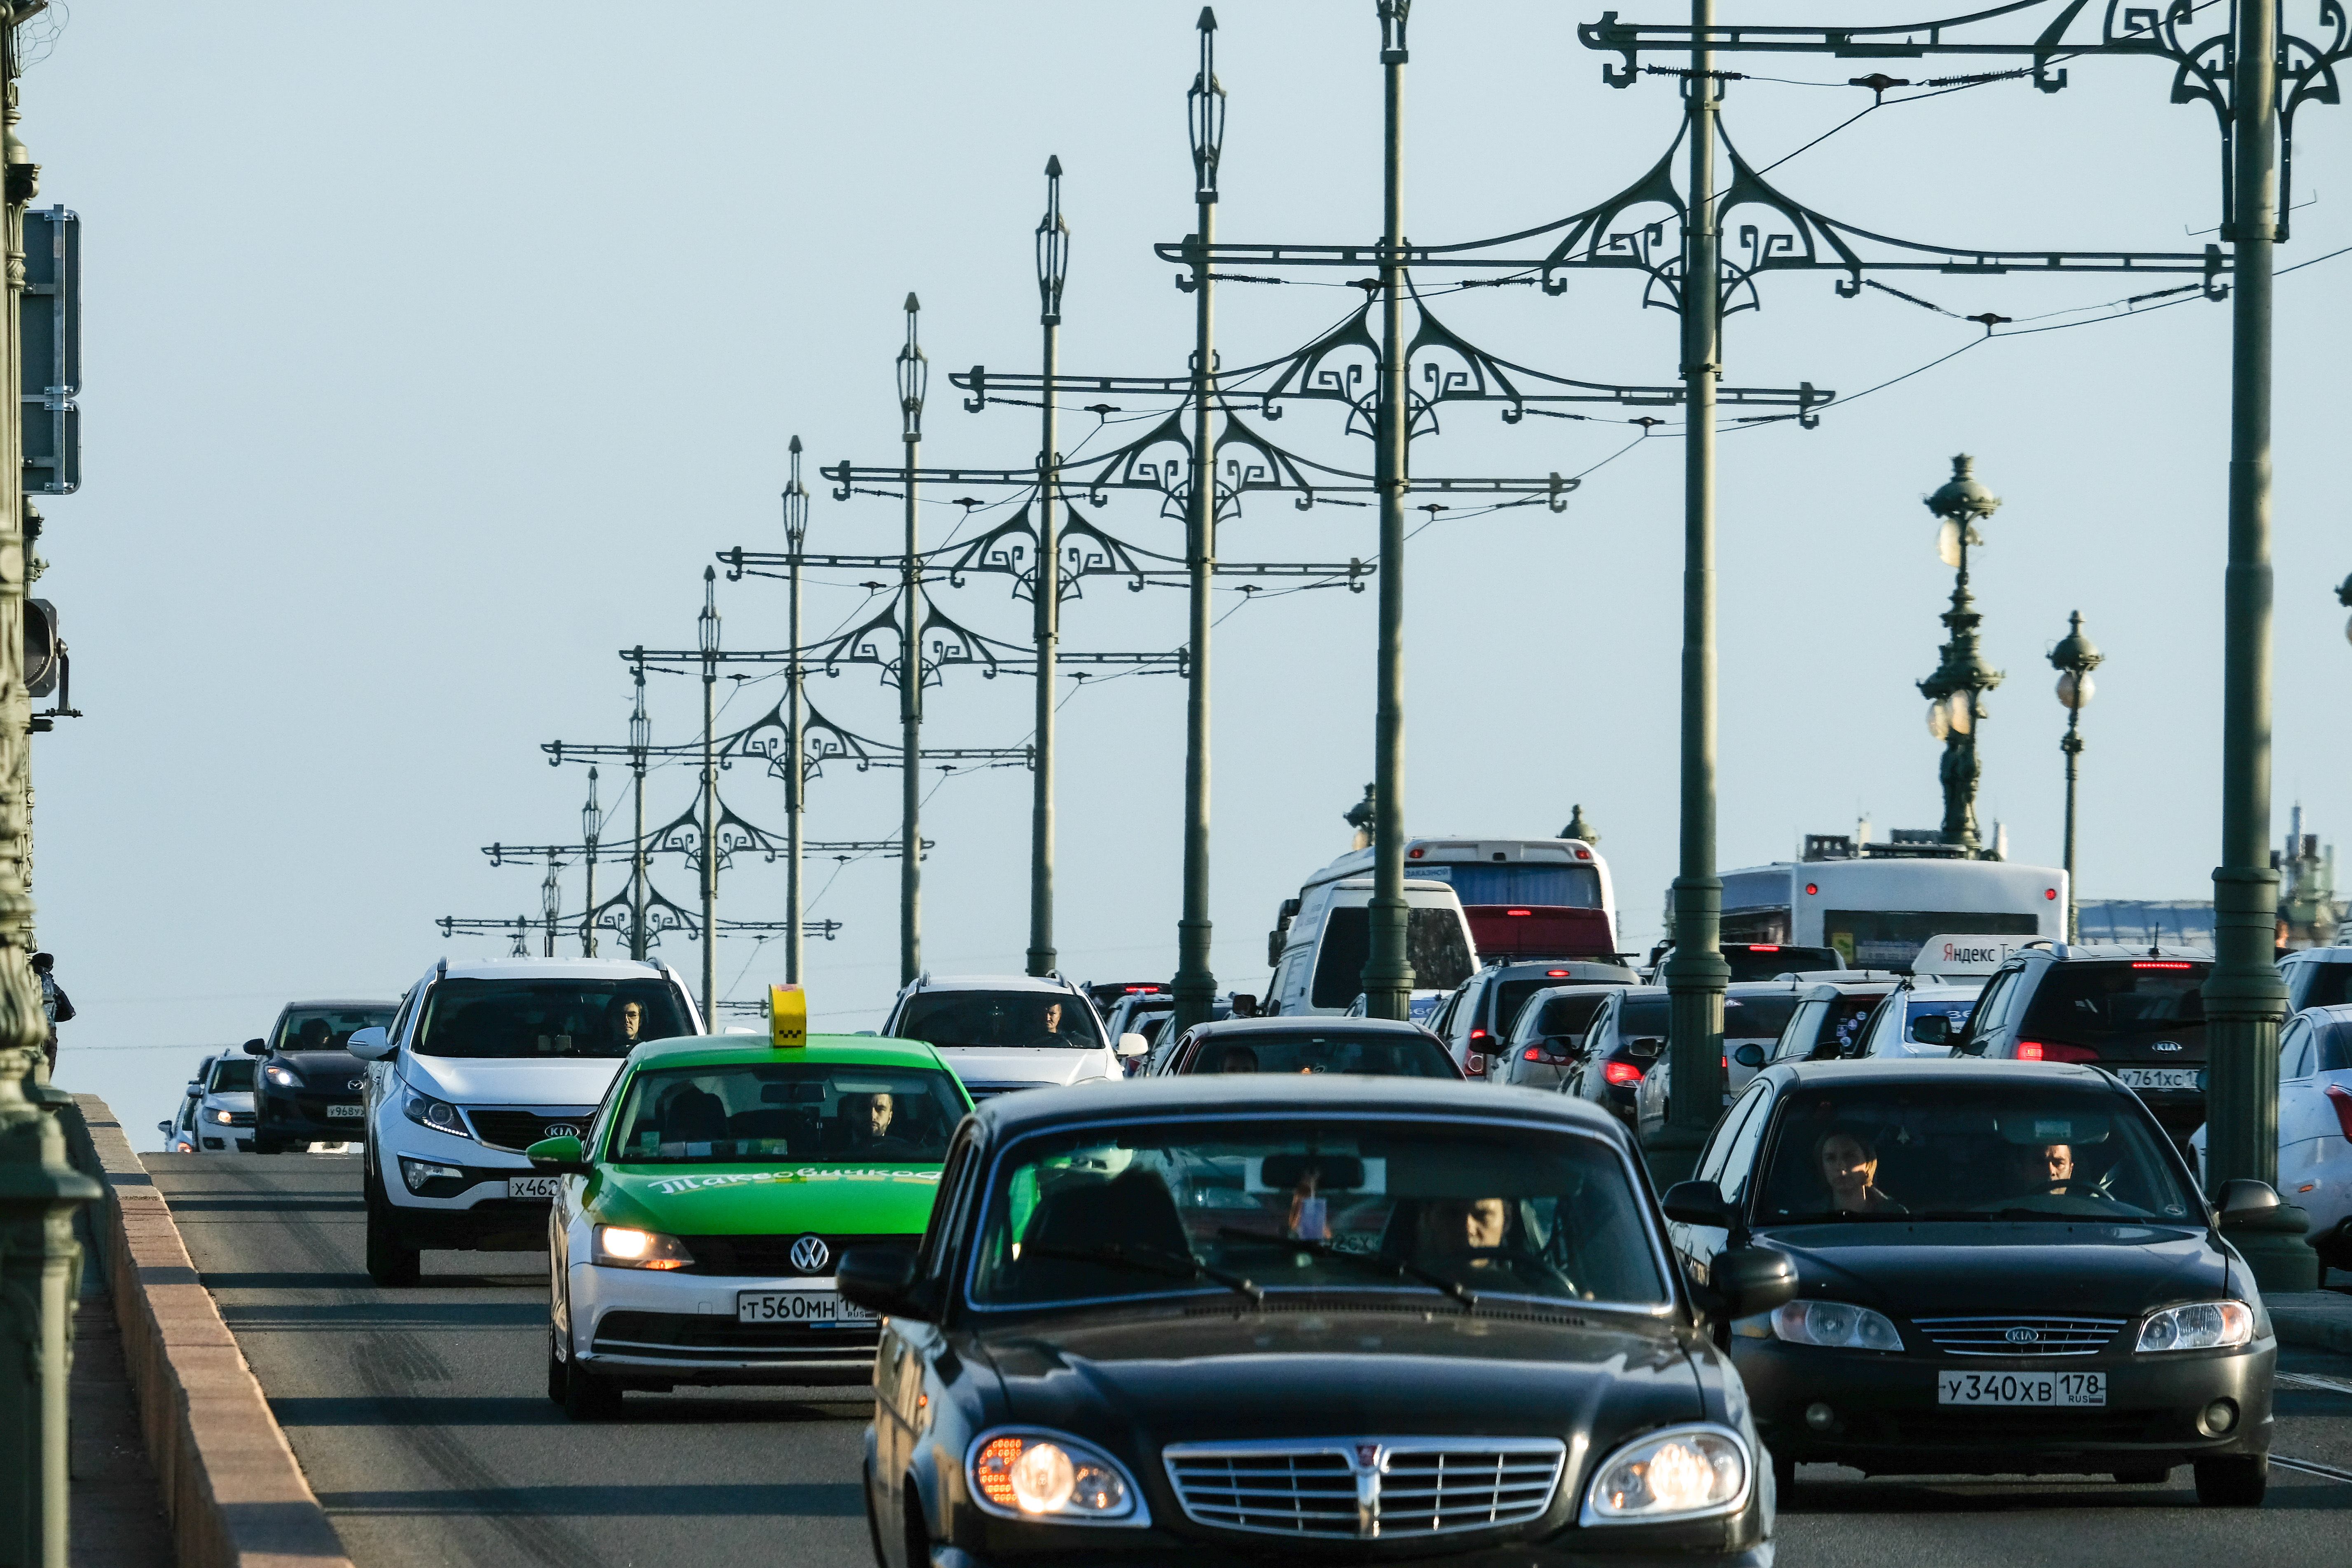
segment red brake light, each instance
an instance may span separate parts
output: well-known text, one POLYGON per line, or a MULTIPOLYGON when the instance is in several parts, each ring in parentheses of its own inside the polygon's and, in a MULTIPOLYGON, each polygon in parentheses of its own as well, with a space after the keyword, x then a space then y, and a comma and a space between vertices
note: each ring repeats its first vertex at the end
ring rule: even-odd
POLYGON ((1474 1041, 1487 1037, 1487 1032, 1482 1028, 1474 1028, 1469 1035, 1469 1038, 1474 1041))
POLYGON ((1421 847, 1413 847, 1407 851, 1407 858, 1419 858, 1423 857, 1424 849, 1421 847))
POLYGON ((1721 1058, 1721 1066, 1723 1070, 1727 1073, 1728 1068, 1728 1062, 1727 1054, 1721 1058))
POLYGON ((1593 857, 1589 849, 1579 847, 1575 852, 1576 858, 1580 860, 1590 860, 1593 857))
POLYGON ((1570 972, 1563 969, 1554 969, 1547 971, 1547 977, 1569 977, 1570 972))
POLYGON ((1804 891, 1810 896, 1818 896, 1819 889, 1817 883, 1807 883, 1804 891))
POLYGON ((2044 1059, 2044 1046, 2039 1042, 2021 1040, 2016 1047, 2016 1059, 2036 1061, 2044 1059))
POLYGON ((1641 1082, 1643 1075, 1641 1068, 1629 1062, 1610 1062, 1604 1068, 1604 1079, 1611 1085, 1624 1085, 1641 1082))
POLYGON ((2054 901, 2057 896, 2055 888, 2045 889, 2045 900, 2054 901))
POLYGON ((1538 1047, 1530 1046, 1524 1050, 1523 1059, 1529 1061, 1542 1060, 1542 1054, 1538 1047))
POLYGON ((2352 1142, 2352 1093, 2341 1085, 2330 1083, 2326 1089, 2329 1103, 2336 1117, 2342 1132, 2347 1142, 2352 1142))
POLYGON ((1776 952, 1781 950, 1780 944, 1769 944, 1755 943, 1748 945, 1748 951, 1758 952, 1776 952))
POLYGON ((1532 910, 1526 909, 1507 909, 1505 912, 1507 916, 1520 917, 1531 916, 1532 910))
POLYGON ((2189 970, 2194 965, 2188 962, 2165 961, 2158 962, 2135 962, 2132 967, 2137 969, 2189 970))

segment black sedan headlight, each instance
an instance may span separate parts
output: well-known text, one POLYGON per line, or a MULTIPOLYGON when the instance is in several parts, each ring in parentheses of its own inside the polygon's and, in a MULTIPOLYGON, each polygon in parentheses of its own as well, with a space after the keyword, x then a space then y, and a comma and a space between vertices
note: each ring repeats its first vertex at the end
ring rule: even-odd
POLYGON ((2249 1343, 2252 1338, 2253 1314, 2248 1304, 2233 1300, 2184 1305, 2152 1313, 2144 1324, 2135 1348, 2137 1352, 2147 1352, 2232 1348, 2249 1343))
POLYGON ((302 1079, 291 1069, 282 1065, 271 1064, 265 1068, 264 1075, 268 1081, 281 1088, 298 1089, 304 1087, 302 1079))
POLYGON ((432 1130, 462 1138, 471 1138, 457 1107, 409 1089, 403 1091, 401 1106, 404 1114, 411 1121, 432 1130))
POLYGON ((1848 1303, 1816 1300, 1799 1300, 1783 1304, 1773 1311, 1735 1321, 1734 1331, 1744 1338, 1778 1339, 1786 1342, 1832 1348, 1901 1352, 1906 1347, 1895 1323, 1880 1312, 1848 1303))
POLYGON ((1680 1521, 1733 1513, 1747 1505, 1752 1488, 1753 1465, 1745 1438, 1727 1427, 1701 1424, 1654 1431, 1613 1452, 1595 1469, 1580 1514, 1580 1526, 1680 1521))
POLYGON ((1067 1523, 1142 1526, 1150 1522, 1139 1489, 1124 1467, 1096 1446, 1061 1433, 1033 1429, 997 1429, 981 1435, 969 1450, 967 1464, 971 1494, 983 1510, 1003 1518, 1067 1523))

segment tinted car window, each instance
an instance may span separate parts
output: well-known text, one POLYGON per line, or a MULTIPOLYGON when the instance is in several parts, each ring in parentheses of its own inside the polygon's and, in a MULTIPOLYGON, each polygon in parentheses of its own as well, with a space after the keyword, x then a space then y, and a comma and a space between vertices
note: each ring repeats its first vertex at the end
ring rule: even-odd
POLYGON ((395 1009, 390 1006, 379 1008, 290 1008, 281 1018, 269 1046, 272 1051, 344 1049, 352 1032, 362 1028, 386 1026, 391 1022, 395 1009))
POLYGON ((1544 1000, 1530 1016, 1521 1019, 1514 1037, 1523 1040, 1559 1036, 1581 1036, 1587 1032, 1594 1016, 1607 998, 1606 994, 1587 994, 1555 996, 1544 1000))
POLYGON ((1722 948, 1722 955, 1729 964, 1732 982, 1769 980, 1786 973, 1841 968, 1838 950, 1825 947, 1801 947, 1782 944, 1760 950, 1732 943, 1722 948))
POLYGON ((2097 964, 2069 963, 2053 966, 2035 990, 2019 1026, 2021 1037, 2036 1039, 2053 1038, 2092 1047, 2109 1040, 2177 1030, 2183 1025, 2202 1025, 2204 1018, 2200 989, 2210 971, 2210 964, 2165 962, 2097 964))
POLYGON ((675 989, 661 980, 525 980, 449 978, 431 987, 412 1048, 423 1055, 478 1058, 622 1058, 639 1041, 693 1034, 675 989), (629 1014, 635 1008, 635 1029, 631 1032, 629 1014))
POLYGON ((1792 1090, 1766 1158, 1760 1224, 1885 1219, 2185 1219, 2201 1213, 2199 1200, 2165 1152, 2163 1135, 2134 1101, 2104 1089, 2067 1086, 1976 1085, 1945 1079, 1914 1084, 1805 1084, 1792 1090))
POLYGON ((255 1088, 255 1077, 258 1063, 252 1058, 223 1058, 214 1066, 210 1086, 215 1092, 252 1091, 255 1088))
POLYGON ((1728 1037, 1759 1039, 1778 1037, 1784 1030, 1799 1002, 1794 993, 1783 994, 1761 994, 1727 998, 1726 1033, 1728 1037))
POLYGON ((2352 1069, 2352 1022, 2336 1022, 2314 1027, 2315 1056, 2313 1064, 2307 1070, 2313 1072, 2330 1072, 2352 1069))
POLYGON ((981 1222, 969 1293, 978 1308, 1017 1308, 1228 1292, 1202 1268, 1262 1281, 1266 1290, 1430 1289, 1400 1273, 1391 1258, 1488 1294, 1650 1304, 1669 1300, 1638 1193, 1615 1150, 1599 1137, 1505 1126, 1467 1130, 1441 1123, 1287 1115, 1279 1119, 1125 1124, 1034 1136, 1011 1145, 998 1161, 981 1222))
POLYGON ((791 1160, 821 1163, 935 1163, 944 1158, 950 1135, 964 1115, 964 1103, 950 1073, 930 1068, 788 1063, 694 1067, 641 1071, 634 1077, 617 1121, 610 1158, 621 1163, 718 1163, 791 1160))
POLYGON ((1621 1037, 1665 1037, 1668 1021, 1668 999, 1665 995, 1626 996, 1617 1016, 1617 1029, 1621 1037))
POLYGON ((1325 1073, 1452 1079, 1460 1077, 1442 1046, 1426 1038, 1384 1031, 1334 1031, 1328 1033, 1288 1030, 1211 1035, 1193 1050, 1181 1070, 1191 1073, 1249 1072, 1325 1073))
POLYGON ((1598 869, 1586 866, 1501 863, 1410 867, 1410 876, 1449 881, 1464 905, 1538 905, 1598 909, 1601 906, 1598 869))
MULTIPOLYGON (((919 993, 908 1000, 893 1031, 899 1037, 921 1040, 937 1047, 1021 1047, 1096 1048, 1103 1044, 1095 1013, 1075 996, 1039 991, 944 991, 919 993)), ((1145 1024, 1130 1019, 1130 1031, 1148 1034, 1145 1024)), ((1172 1005, 1159 1015, 1161 1021, 1172 1015, 1172 1005)))
MULTIPOLYGON (((1362 990, 1362 971, 1370 957, 1369 909, 1357 907, 1331 909, 1326 917, 1310 1001, 1315 1007, 1347 1007, 1362 990)), ((1473 973, 1470 953, 1459 916, 1448 908, 1415 908, 1407 910, 1407 957, 1414 971, 1416 989, 1449 990, 1461 984, 1473 973)))
POLYGON ((2352 1000, 2352 963, 2331 963, 2306 966, 2308 976, 2298 1006, 2308 1007, 2342 1005, 2352 1000))

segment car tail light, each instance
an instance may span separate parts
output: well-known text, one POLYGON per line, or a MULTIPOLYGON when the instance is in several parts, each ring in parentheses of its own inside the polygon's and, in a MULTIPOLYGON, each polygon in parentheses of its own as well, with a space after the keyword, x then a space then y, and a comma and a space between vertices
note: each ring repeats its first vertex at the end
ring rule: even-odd
POLYGON ((1626 1085, 1639 1083, 1643 1076, 1642 1069, 1630 1062, 1610 1062, 1604 1068, 1604 1079, 1611 1085, 1626 1085))
POLYGON ((2327 1098, 2339 1123, 2339 1128, 2347 1142, 2352 1142, 2352 1091, 2338 1084, 2330 1084, 2326 1089, 2327 1098))
POLYGON ((1547 972, 1547 977, 1566 977, 1570 975, 1570 972, 1564 969, 1551 969, 1547 972))
POLYGON ((1473 1041, 1480 1040, 1487 1037, 1487 1032, 1481 1028, 1474 1028, 1470 1033, 1469 1039, 1473 1041))
POLYGON ((1525 917, 1531 916, 1533 910, 1527 909, 1507 909, 1504 911, 1507 917, 1525 917))
POLYGON ((2137 969, 2188 970, 2195 966, 2189 962, 2162 961, 2142 961, 2134 963, 2132 967, 2137 969))
POLYGON ((1728 1058, 1727 1054, 1720 1058, 1722 1070, 1727 1073, 1728 1068, 1728 1058))
POLYGON ((1538 1061, 1544 1059, 1543 1054, 1537 1047, 1529 1046, 1523 1053, 1523 1059, 1528 1061, 1538 1061))
POLYGON ((1748 951, 1755 952, 1776 952, 1781 950, 1780 944, 1748 944, 1748 951))
POLYGON ((2016 1059, 2036 1061, 2044 1059, 2045 1048, 2041 1042, 2021 1040, 2016 1047, 2016 1059))
POLYGON ((2089 1048, 2059 1043, 2047 1043, 2042 1047, 2045 1059, 2053 1061, 2084 1063, 2095 1063, 2100 1059, 2097 1052, 2089 1048))

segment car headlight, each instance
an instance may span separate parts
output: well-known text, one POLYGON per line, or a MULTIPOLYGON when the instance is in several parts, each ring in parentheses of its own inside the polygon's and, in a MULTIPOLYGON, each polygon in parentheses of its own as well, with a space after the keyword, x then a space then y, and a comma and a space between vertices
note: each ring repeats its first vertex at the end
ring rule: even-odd
POLYGON ((211 1119, 217 1123, 223 1125, 232 1124, 233 1117, 229 1110, 222 1109, 216 1109, 211 1112, 211 1119))
POLYGON ((402 1110, 410 1121, 433 1130, 462 1138, 471 1138, 457 1106, 410 1089, 403 1093, 402 1110))
POLYGON ((413 1194, 439 1197, 453 1196, 467 1185, 466 1173, 462 1168, 443 1163, 415 1159, 404 1155, 399 1157, 399 1164, 405 1184, 413 1194), (427 1187, 438 1187, 428 1194, 427 1187))
POLYGON ((300 1089, 304 1081, 292 1070, 283 1066, 272 1064, 265 1068, 265 1076, 272 1084, 289 1089, 300 1089))
POLYGON ((2221 1300, 2180 1306, 2152 1314, 2143 1326, 2135 1350, 2139 1352, 2199 1350, 2235 1347, 2251 1342, 2254 1317, 2248 1304, 2238 1300, 2221 1300))
POLYGON ((1906 1347, 1892 1321, 1874 1310, 1847 1303, 1822 1300, 1799 1300, 1787 1303, 1771 1312, 1736 1321, 1733 1331, 1748 1338, 1776 1338, 1788 1342, 1824 1347, 1901 1352, 1906 1347))
POLYGON ((1119 1463, 1096 1447, 1061 1433, 1029 1430, 1000 1430, 983 1434, 972 1446, 967 1461, 972 1495, 984 1510, 1001 1517, 1067 1522, 1138 1525, 1149 1523, 1138 1488, 1119 1463))
POLYGON ((1746 1441, 1727 1427, 1696 1425, 1654 1432, 1612 1454, 1595 1471, 1581 1510, 1580 1524, 1594 1525, 1687 1519, 1735 1512, 1746 1504, 1750 1491, 1752 1468, 1746 1441))
POLYGON ((689 1251, 677 1237, 635 1228, 600 1225, 595 1227, 594 1262, 605 1266, 658 1270, 674 1270, 690 1266, 694 1260, 689 1251))

